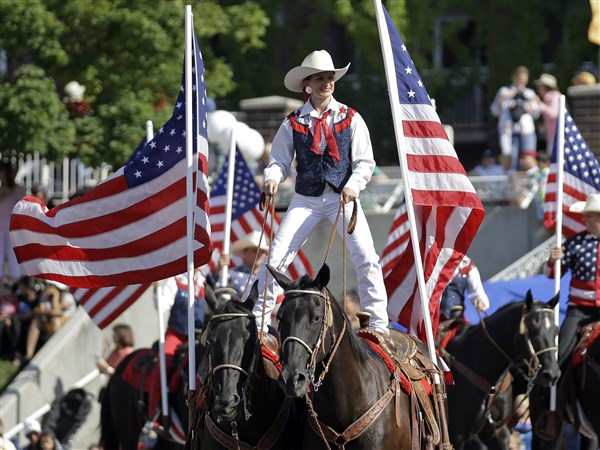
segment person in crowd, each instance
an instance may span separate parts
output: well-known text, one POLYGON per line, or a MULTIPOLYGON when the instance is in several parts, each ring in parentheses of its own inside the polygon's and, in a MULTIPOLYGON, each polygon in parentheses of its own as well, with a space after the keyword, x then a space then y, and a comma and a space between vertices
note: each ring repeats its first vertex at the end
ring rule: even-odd
POLYGON ((16 448, 13 442, 4 436, 4 425, 2 420, 0 417, 0 450, 16 450, 16 448))
POLYGON ((597 83, 596 77, 591 73, 587 71, 583 71, 575 75, 571 80, 571 84, 574 86, 588 85, 592 85, 597 83))
POLYGON ((44 290, 40 298, 40 303, 33 311, 33 317, 29 327, 26 343, 26 352, 24 357, 25 361, 29 361, 34 355, 40 342, 44 342, 60 328, 64 323, 74 312, 77 306, 76 300, 66 285, 53 281, 46 281, 44 290))
POLYGON ((31 418, 24 421, 23 427, 23 432, 25 436, 29 441, 27 446, 23 447, 23 450, 38 450, 40 447, 39 441, 42 433, 41 426, 37 420, 31 418))
POLYGON ((44 284, 41 280, 28 276, 23 276, 14 284, 13 289, 14 295, 18 301, 17 312, 10 319, 10 324, 13 341, 15 345, 14 357, 12 363, 14 367, 19 367, 28 361, 25 357, 26 349, 27 332, 35 318, 35 314, 40 308, 41 297, 44 290, 44 284))
POLYGON ((56 438, 54 433, 49 430, 45 430, 40 436, 38 442, 38 450, 63 450, 63 446, 61 444, 56 438))
MULTIPOLYGON (((585 201, 576 202, 568 209, 572 212, 583 214, 586 229, 579 233, 566 239, 562 246, 552 248, 547 263, 544 267, 544 274, 550 278, 554 278, 554 268, 555 262, 560 260, 561 270, 561 276, 570 270, 572 275, 568 300, 568 304, 565 317, 560 327, 558 345, 558 361, 561 374, 565 372, 571 360, 571 355, 578 341, 579 332, 583 326, 593 322, 600 321, 600 279, 598 274, 600 241, 600 194, 590 194, 585 201)), ((589 440, 582 436, 580 448, 588 448, 589 440)))
POLYGON ((476 167, 472 169, 470 175, 479 176, 490 176, 505 175, 505 172, 503 166, 497 163, 496 156, 492 149, 485 149, 482 154, 480 163, 476 167))
POLYGON ((96 364, 100 372, 111 376, 120 362, 128 355, 134 351, 134 342, 133 331, 129 325, 125 324, 118 324, 113 327, 112 340, 114 347, 108 354, 110 343, 107 337, 104 341, 104 348, 102 354, 107 358, 101 357, 97 359, 96 364))
MULTIPOLYGON (((248 283, 247 295, 253 283, 257 277, 259 268, 265 259, 269 249, 267 233, 265 232, 261 239, 261 231, 250 231, 245 237, 234 242, 231 246, 231 253, 241 259, 240 264, 228 270, 228 279, 226 285, 235 289, 241 299, 248 283)), ((215 272, 211 276, 214 287, 222 287, 221 276, 221 272, 224 266, 231 267, 231 257, 227 254, 223 253, 220 258, 218 266, 215 272)))
MULTIPOLYGON (((300 65, 290 70, 285 77, 284 84, 289 91, 303 93, 306 101, 302 107, 288 115, 279 128, 272 143, 269 163, 264 172, 263 192, 268 196, 276 195, 279 184, 288 178, 293 158, 297 158, 295 193, 272 243, 270 263, 277 271, 284 272, 319 223, 325 220, 335 223, 340 207, 345 207, 345 224, 339 220, 337 233, 345 232, 352 213, 352 203, 356 203, 357 221, 355 232, 345 238, 352 262, 356 269, 361 308, 371 314, 370 327, 388 334, 387 298, 381 268, 369 227, 359 201, 354 202, 370 180, 375 164, 368 128, 361 115, 352 108, 337 101, 333 96, 336 83, 347 71, 349 67, 335 68, 330 54, 324 50, 318 50, 309 54, 300 65)), ((259 326, 263 315, 270 318, 279 287, 270 275, 266 298, 259 297, 253 309, 259 326)), ((259 296, 263 295, 267 277, 266 263, 259 270, 259 296)), ((261 332, 267 333, 267 326, 261 332)))
POLYGON ((534 120, 539 117, 540 112, 535 92, 527 86, 529 79, 529 70, 523 66, 518 66, 512 74, 512 83, 508 86, 504 86, 499 89, 490 108, 493 115, 498 118, 498 125, 499 141, 502 154, 502 164, 507 171, 510 167, 514 170, 518 168, 518 160, 520 152, 537 148, 537 140, 534 120))
POLYGON ((546 153, 551 155, 553 150, 553 145, 558 121, 559 109, 559 102, 561 94, 559 90, 556 78, 552 75, 543 72, 538 79, 533 82, 539 96, 538 102, 540 111, 543 119, 546 143, 546 153))
MULTIPOLYGON (((165 335, 164 348, 167 375, 173 366, 177 349, 188 337, 188 273, 169 278, 156 286, 156 295, 163 297, 165 302, 172 302, 165 335)), ((149 375, 149 384, 148 415, 151 422, 151 427, 157 430, 163 429, 167 424, 159 424, 161 395, 160 365, 156 364, 153 370, 149 375)), ((205 308, 204 293, 204 278, 198 269, 195 271, 193 291, 195 296, 194 309, 194 325, 196 329, 201 329, 204 325, 205 308)))
POLYGON ((490 305, 489 299, 483 287, 480 273, 476 265, 466 254, 455 271, 452 278, 443 293, 440 304, 440 321, 452 319, 456 319, 464 317, 464 307, 465 299, 467 296, 478 311, 484 311, 488 309, 490 305))
POLYGON ((9 160, 0 158, 0 259, 0 279, 3 281, 0 287, 17 280, 22 275, 10 241, 9 233, 10 219, 13 209, 17 202, 26 195, 26 191, 24 187, 16 183, 13 167, 9 160))

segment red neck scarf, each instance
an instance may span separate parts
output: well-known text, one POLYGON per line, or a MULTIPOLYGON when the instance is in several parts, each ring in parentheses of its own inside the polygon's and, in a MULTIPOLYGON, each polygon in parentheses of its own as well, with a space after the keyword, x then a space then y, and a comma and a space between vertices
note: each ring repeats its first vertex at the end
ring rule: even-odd
POLYGON ((313 152, 320 155, 322 153, 320 148, 321 140, 321 133, 323 133, 329 150, 329 154, 337 165, 340 160, 339 150, 335 138, 331 129, 327 124, 326 120, 331 112, 331 110, 327 110, 320 118, 316 118, 313 135, 313 142, 311 149, 313 152))

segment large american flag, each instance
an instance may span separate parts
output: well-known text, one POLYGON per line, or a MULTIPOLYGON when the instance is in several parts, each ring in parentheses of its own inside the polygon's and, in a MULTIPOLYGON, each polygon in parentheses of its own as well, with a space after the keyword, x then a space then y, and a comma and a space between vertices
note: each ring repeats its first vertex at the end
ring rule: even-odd
MULTIPOLYGON (((263 229, 264 213, 260 211, 259 206, 261 192, 241 153, 236 150, 230 242, 233 244, 236 240, 243 238, 251 231, 263 229)), ((214 249, 213 255, 209 264, 211 270, 216 269, 223 247, 226 200, 229 160, 228 158, 223 165, 219 173, 210 196, 210 216, 214 249)), ((288 268, 289 277, 296 279, 306 273, 312 276, 313 270, 302 249, 288 268)), ((265 225, 264 242, 271 236, 271 217, 269 216, 265 225)), ((281 220, 273 209, 275 215, 273 233, 275 233, 281 220)), ((232 255, 233 263, 241 262, 232 255)))
MULTIPOLYGON (((10 234, 12 243, 23 273, 37 277, 59 281, 72 287, 91 288, 137 284, 142 284, 186 272, 186 170, 185 91, 183 77, 173 114, 141 152, 104 181, 82 196, 49 210, 33 197, 26 197, 15 206, 11 219, 10 234)), ((204 67, 199 47, 194 35, 195 50, 192 63, 193 71, 193 94, 194 152, 197 163, 194 175, 194 258, 196 267, 206 263, 212 252, 208 214, 208 190, 207 165, 208 153, 204 67)))
MULTIPOLYGON (((429 303, 430 314, 434 333, 437 327, 440 297, 467 250, 484 217, 484 209, 449 140, 429 97, 423 82, 416 69, 404 44, 387 11, 383 8, 385 20, 393 55, 396 83, 400 104, 398 108, 402 121, 403 146, 399 150, 406 153, 409 185, 415 212, 422 261, 416 262, 424 267, 425 288, 429 303)), ((426 339, 412 245, 409 244, 406 251, 385 279, 388 296, 388 314, 395 319, 413 335, 426 339)), ((382 42, 389 38, 382 33, 382 42)))
MULTIPOLYGON (((586 229, 582 214, 569 212, 569 208, 573 203, 586 200, 589 194, 600 193, 600 165, 596 157, 589 148, 568 111, 565 110, 564 142, 563 219, 562 233, 568 237, 578 233, 586 229)), ((557 193, 557 154, 558 148, 556 137, 555 142, 550 172, 547 184, 544 205, 544 225, 548 228, 554 228, 556 223, 557 193)))

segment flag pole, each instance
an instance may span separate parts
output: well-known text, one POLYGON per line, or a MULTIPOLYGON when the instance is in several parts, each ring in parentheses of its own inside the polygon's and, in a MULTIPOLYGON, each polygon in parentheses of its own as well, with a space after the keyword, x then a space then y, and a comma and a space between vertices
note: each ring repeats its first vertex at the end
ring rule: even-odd
POLYGON ((186 109, 185 113, 186 147, 187 164, 186 181, 187 239, 186 238, 187 250, 188 300, 188 343, 189 373, 188 381, 189 391, 194 392, 196 388, 195 365, 195 332, 194 309, 195 296, 194 281, 194 257, 193 253, 194 235, 194 222, 193 217, 194 199, 193 190, 194 148, 193 122, 192 75, 192 31, 193 22, 191 5, 185 5, 185 101, 186 109))
MULTIPOLYGON (((431 321, 429 310, 429 299, 426 295, 424 272, 423 267, 420 263, 422 258, 419 245, 420 241, 416 224, 412 192, 408 180, 408 170, 406 153, 402 150, 405 147, 401 114, 399 108, 400 101, 396 86, 397 84, 391 44, 380 0, 374 0, 377 21, 383 56, 395 134, 403 183, 408 216, 410 233, 414 255, 415 267, 417 275, 419 294, 421 298, 421 312, 423 316, 429 356, 432 361, 437 361, 431 321)), ((435 384, 440 384, 440 378, 434 373, 435 384)))
MULTIPOLYGON (((154 294, 157 306, 158 332, 158 346, 159 368, 161 392, 161 410, 163 419, 165 423, 169 415, 168 394, 167 390, 166 359, 164 348, 165 340, 165 328, 163 310, 163 302, 164 298, 162 285, 154 284, 154 294)), ((154 138, 153 122, 150 120, 146 120, 146 142, 148 143, 154 138)))
MULTIPOLYGON (((565 96, 561 95, 559 99, 559 112, 557 128, 556 157, 557 155, 556 168, 557 176, 556 203, 555 240, 555 246, 560 248, 562 244, 563 201, 564 194, 563 190, 564 182, 564 138, 565 116, 565 96)), ((557 295, 560 291, 561 275, 561 259, 555 261, 554 266, 554 291, 557 295)), ((557 397, 556 385, 552 385, 550 393, 550 411, 556 411, 556 395, 557 397)), ((560 316, 560 306, 558 302, 554 309, 554 316, 556 325, 559 326, 560 316)))
MULTIPOLYGON (((224 233, 223 242, 223 253, 229 255, 230 251, 230 241, 232 218, 233 198, 235 167, 236 157, 237 137, 235 131, 235 122, 230 131, 230 144, 228 160, 228 167, 227 190, 225 213, 224 233)), ((223 266, 220 274, 221 286, 227 286, 228 272, 229 266, 223 266)))

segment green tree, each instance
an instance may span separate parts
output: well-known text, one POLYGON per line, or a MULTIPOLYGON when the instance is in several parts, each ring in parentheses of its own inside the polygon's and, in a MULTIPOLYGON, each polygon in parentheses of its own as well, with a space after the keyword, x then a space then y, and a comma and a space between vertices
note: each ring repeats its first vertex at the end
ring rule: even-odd
MULTIPOLYGON (((256 1, 234 2, 217 2, 213 0, 122 0, 117 2, 110 0, 3 0, 0 4, 0 49, 4 50, 8 63, 8 70, 0 79, 12 104, 23 104, 19 97, 41 95, 59 100, 67 83, 74 79, 86 87, 85 99, 93 112, 82 117, 71 117, 70 135, 64 132, 58 137, 47 135, 46 139, 57 143, 41 145, 42 139, 33 137, 45 133, 33 131, 21 135, 18 145, 11 142, 7 133, 0 134, 0 147, 24 152, 39 150, 44 156, 54 157, 57 149, 71 156, 78 156, 87 164, 96 165, 103 161, 117 167, 126 160, 144 135, 146 119, 154 120, 156 128, 166 121, 171 112, 181 78, 184 48, 184 5, 191 2, 195 18, 195 28, 205 60, 208 95, 218 97, 229 95, 236 87, 227 55, 214 51, 220 42, 243 51, 263 46, 263 37, 269 20, 256 1), (33 64, 42 69, 49 83, 30 93, 20 92, 16 87, 25 75, 18 69, 25 64, 33 64)), ((14 108, 0 111, 0 122, 6 130, 23 128, 27 123, 35 128, 39 124, 30 122, 24 111, 14 108)), ((63 119, 66 113, 62 104, 63 112, 48 115, 42 129, 56 131, 64 129, 63 119)), ((42 109, 47 106, 29 99, 29 115, 44 117, 42 109)))

